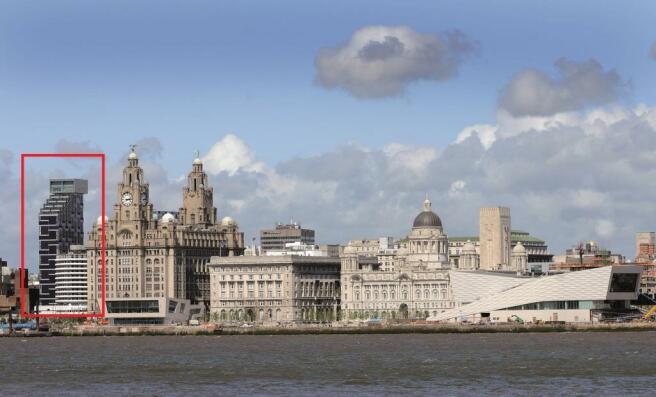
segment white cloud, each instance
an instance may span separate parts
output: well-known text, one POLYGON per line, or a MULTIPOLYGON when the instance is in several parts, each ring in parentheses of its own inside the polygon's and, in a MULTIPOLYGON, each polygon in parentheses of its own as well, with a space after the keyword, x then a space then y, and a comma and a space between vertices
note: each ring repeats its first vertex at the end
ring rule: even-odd
POLYGON ((419 173, 423 172, 430 163, 437 158, 438 152, 436 148, 430 147, 421 147, 401 144, 399 143, 392 143, 383 147, 382 151, 389 160, 392 167, 397 168, 403 168, 419 173))
POLYGON ((463 59, 475 50, 476 45, 467 39, 464 34, 458 31, 453 31, 442 34, 426 34, 417 32, 407 26, 368 26, 355 31, 347 43, 337 48, 322 48, 315 60, 317 82, 327 88, 342 88, 358 98, 376 98, 400 95, 410 83, 421 80, 441 81, 449 79, 455 76, 463 59))
MULTIPOLYGON (((386 235, 403 236, 408 233, 413 217, 420 211, 424 195, 428 193, 450 236, 477 234, 480 205, 506 205, 511 207, 513 226, 545 239, 555 253, 579 241, 598 239, 602 245, 631 256, 635 230, 656 230, 656 207, 652 202, 656 194, 656 185, 648 182, 656 179, 656 108, 640 104, 635 108, 598 108, 585 113, 562 113, 548 117, 515 119, 507 113, 497 115, 497 124, 489 126, 496 139, 486 148, 477 139, 466 139, 463 132, 456 142, 442 149, 430 145, 418 146, 392 143, 380 149, 354 145, 343 145, 315 155, 287 160, 274 166, 263 164, 246 142, 233 135, 221 138, 205 158, 220 218, 228 214, 238 222, 249 241, 260 229, 293 218, 317 230, 317 242, 342 243, 351 238, 377 237, 386 235)), ((138 152, 156 209, 175 210, 180 206, 182 181, 172 180, 160 163, 161 155, 155 150, 149 154, 138 152)), ((0 150, 0 197, 9 209, 18 207, 18 178, 10 166, 16 159, 10 152, 0 150)), ((0 230, 0 253, 14 264, 17 259, 18 222, 15 210, 2 210, 0 220, 7 227, 0 230)), ((109 205, 116 199, 114 187, 125 161, 125 156, 110 166, 107 189, 109 205)), ((470 131, 482 131, 487 127, 476 124, 470 131)), ((42 203, 36 199, 32 204, 36 209, 42 203)))
POLYGON ((451 185, 449 191, 449 197, 453 198, 458 197, 461 195, 466 186, 466 182, 462 180, 455 180, 451 185))
POLYGON ((230 175, 234 175, 238 170, 253 171, 261 170, 262 164, 255 162, 255 156, 251 149, 240 139, 232 134, 227 134, 219 141, 212 146, 207 155, 203 157, 204 167, 208 173, 217 174, 221 172, 226 172, 230 175))
POLYGON ((600 63, 592 59, 582 62, 575 62, 561 58, 555 62, 555 67, 558 72, 558 78, 554 79, 542 71, 534 69, 526 69, 516 74, 504 89, 499 100, 499 107, 506 110, 515 117, 524 116, 549 116, 559 113, 581 110, 590 105, 603 105, 616 100, 622 94, 625 84, 615 70, 605 71, 600 63))
POLYGON ((470 137, 473 136, 477 137, 485 149, 489 149, 496 140, 496 134, 499 127, 485 124, 476 124, 465 128, 458 134, 456 139, 456 143, 461 143, 470 137))

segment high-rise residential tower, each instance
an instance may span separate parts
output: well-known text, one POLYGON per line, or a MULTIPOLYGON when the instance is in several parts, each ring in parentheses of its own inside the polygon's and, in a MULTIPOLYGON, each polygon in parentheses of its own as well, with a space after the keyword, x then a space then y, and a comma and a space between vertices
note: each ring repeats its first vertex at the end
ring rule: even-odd
POLYGON ((84 235, 83 226, 84 219, 83 214, 83 195, 88 192, 88 185, 87 180, 79 179, 51 179, 50 184, 50 194, 39 213, 39 253, 40 293, 39 302, 41 306, 55 304, 55 274, 56 268, 55 259, 58 254, 64 254, 68 252, 71 245, 83 244, 84 235))
POLYGON ((506 207, 482 207, 480 210, 479 239, 480 237, 480 269, 485 270, 510 270, 511 260, 511 225, 510 208, 506 207))

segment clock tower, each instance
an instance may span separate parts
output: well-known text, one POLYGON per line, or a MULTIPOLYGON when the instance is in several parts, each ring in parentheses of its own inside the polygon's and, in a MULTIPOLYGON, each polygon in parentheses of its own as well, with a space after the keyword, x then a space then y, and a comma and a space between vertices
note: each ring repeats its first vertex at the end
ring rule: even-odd
MULTIPOLYGON (((138 157, 135 151, 135 145, 131 145, 131 152, 128 157, 128 164, 123 170, 123 176, 122 180, 117 187, 117 201, 114 207, 114 214, 119 224, 137 224, 141 222, 147 222, 152 219, 152 214, 153 210, 152 205, 149 201, 149 184, 145 182, 142 168, 138 165, 138 157)), ((138 230, 134 230, 135 234, 139 235, 138 230)))

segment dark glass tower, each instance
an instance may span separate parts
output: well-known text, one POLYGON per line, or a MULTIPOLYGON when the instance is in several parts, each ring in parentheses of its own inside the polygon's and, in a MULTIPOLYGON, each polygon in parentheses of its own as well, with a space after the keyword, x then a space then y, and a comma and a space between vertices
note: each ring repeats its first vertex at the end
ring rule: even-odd
POLYGON ((87 180, 79 179, 52 179, 50 183, 50 195, 39 212, 39 245, 40 297, 39 302, 40 306, 55 304, 55 258, 57 254, 63 254, 68 252, 71 245, 83 245, 83 195, 88 192, 88 185, 87 180))

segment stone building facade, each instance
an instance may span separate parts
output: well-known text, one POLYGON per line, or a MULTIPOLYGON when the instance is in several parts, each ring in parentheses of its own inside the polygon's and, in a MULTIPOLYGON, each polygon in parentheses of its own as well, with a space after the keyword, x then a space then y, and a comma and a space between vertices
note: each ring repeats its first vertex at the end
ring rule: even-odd
POLYGON ((431 209, 431 203, 427 198, 422 210, 414 220, 412 229, 408 237, 400 242, 393 269, 382 267, 377 255, 365 255, 359 247, 345 247, 341 260, 342 270, 341 274, 342 288, 341 292, 342 318, 348 320, 377 318, 386 319, 427 318, 453 306, 449 285, 448 237, 443 231, 441 220, 431 209))
POLYGON ((506 207, 482 207, 480 210, 479 226, 480 250, 480 268, 484 270, 504 270, 509 267, 511 258, 511 226, 510 209, 506 207))
MULTIPOLYGON (((555 255, 549 253, 549 248, 544 240, 531 235, 528 232, 520 230, 511 230, 511 245, 513 250, 519 243, 523 246, 527 256, 529 267, 534 264, 551 263, 555 255)), ((466 253, 471 254, 471 248, 473 247, 477 256, 476 261, 480 261, 480 241, 478 236, 470 236, 466 237, 449 237, 449 257, 452 267, 460 269, 475 270, 481 266, 472 267, 470 263, 463 263, 466 253)))
MULTIPOLYGON (((117 197, 111 218, 105 218, 106 262, 106 298, 141 298, 158 297, 188 299, 193 303, 202 302, 209 306, 209 274, 207 266, 212 256, 242 255, 244 248, 243 234, 236 223, 228 216, 218 223, 216 209, 213 205, 213 189, 209 185, 200 158, 194 160, 183 191, 183 205, 177 217, 170 213, 158 216, 150 200, 149 187, 133 148, 116 189, 117 197)), ((88 274, 88 306, 90 311, 100 311, 101 291, 101 221, 99 217, 86 242, 88 274)))
POLYGON ((217 322, 241 321, 263 323, 315 322, 332 321, 339 319, 340 297, 340 257, 288 255, 265 255, 263 256, 213 257, 210 263, 211 303, 210 308, 212 321, 217 322))

